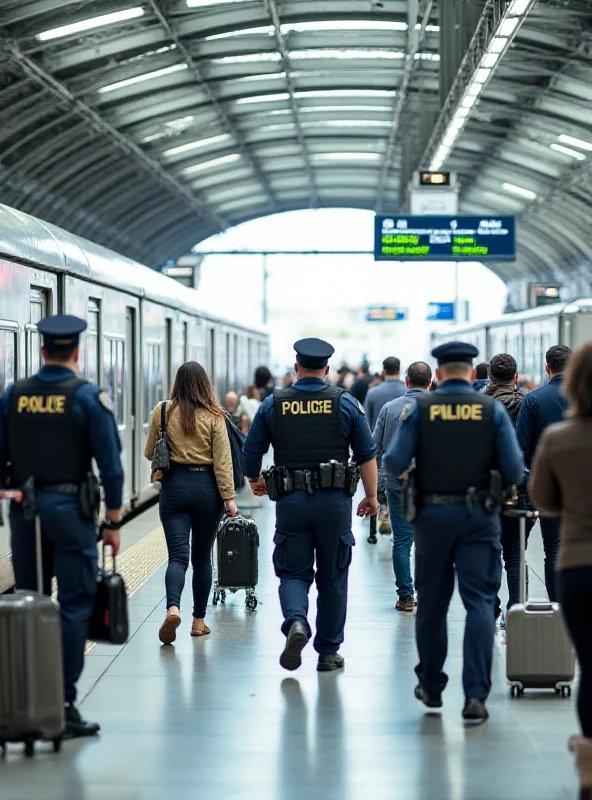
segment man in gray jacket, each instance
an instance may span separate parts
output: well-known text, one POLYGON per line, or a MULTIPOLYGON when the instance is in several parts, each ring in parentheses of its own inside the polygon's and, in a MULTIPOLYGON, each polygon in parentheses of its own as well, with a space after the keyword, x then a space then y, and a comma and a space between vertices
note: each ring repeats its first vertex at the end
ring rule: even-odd
MULTIPOLYGON (((411 549, 413 542, 413 528, 406 522, 401 509, 401 480, 387 475, 387 493, 393 536, 392 558, 398 597, 396 609, 407 612, 413 612, 415 604, 410 562, 411 549)), ((402 410, 417 395, 428 390, 432 379, 431 368, 425 362, 414 362, 408 369, 406 380, 407 391, 404 395, 385 404, 379 414, 373 433, 374 440, 377 448, 377 457, 379 465, 382 455, 388 448, 394 437, 402 410)))

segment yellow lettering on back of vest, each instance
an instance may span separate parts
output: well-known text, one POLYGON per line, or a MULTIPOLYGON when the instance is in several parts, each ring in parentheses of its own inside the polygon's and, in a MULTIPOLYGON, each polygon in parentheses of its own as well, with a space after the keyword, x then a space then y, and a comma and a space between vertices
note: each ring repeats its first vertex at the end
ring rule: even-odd
POLYGON ((282 415, 286 415, 288 412, 290 408, 290 401, 283 401, 282 404, 282 415))
POLYGON ((456 421, 461 420, 466 421, 471 420, 478 421, 482 421, 483 404, 448 404, 446 405, 434 405, 430 406, 430 422, 434 421, 439 417, 444 421, 456 421))
POLYGON ((472 411, 471 415, 471 419, 477 421, 481 421, 483 418, 482 414, 483 410, 483 404, 476 404, 471 406, 472 411))
POLYGON ((309 400, 282 401, 281 411, 283 416, 289 413, 296 415, 323 414, 332 414, 332 400, 309 400))
POLYGON ((65 414, 65 396, 50 395, 45 397, 41 396, 20 397, 18 402, 17 413, 23 413, 23 411, 33 414, 65 414))
POLYGON ((430 407, 430 421, 434 421, 438 416, 442 416, 443 406, 433 405, 431 406, 430 407))
POLYGON ((330 400, 324 400, 323 403, 324 409, 323 413, 326 414, 331 414, 332 412, 332 401, 330 400))

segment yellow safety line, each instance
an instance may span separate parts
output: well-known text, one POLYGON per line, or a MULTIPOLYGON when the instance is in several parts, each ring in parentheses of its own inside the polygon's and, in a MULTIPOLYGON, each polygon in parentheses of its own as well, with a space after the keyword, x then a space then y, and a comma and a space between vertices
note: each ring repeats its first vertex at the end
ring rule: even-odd
MULTIPOLYGON (((162 565, 167 560, 167 548, 162 526, 158 526, 133 545, 126 549, 116 560, 117 571, 124 579, 129 599, 133 596, 162 565)), ((89 653, 95 646, 95 642, 87 642, 85 654, 89 653)), ((107 559, 108 566, 111 559, 107 559)))

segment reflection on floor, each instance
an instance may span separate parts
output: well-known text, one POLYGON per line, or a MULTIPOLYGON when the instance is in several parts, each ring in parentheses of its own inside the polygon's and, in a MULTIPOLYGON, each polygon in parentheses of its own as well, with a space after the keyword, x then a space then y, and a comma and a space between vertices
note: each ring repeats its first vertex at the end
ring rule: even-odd
MULTIPOLYGON (((7 760, 0 764, 0 800, 279 800, 566 800, 575 796, 576 780, 565 740, 576 728, 574 702, 545 693, 511 701, 505 681, 503 646, 496 646, 494 691, 489 704, 492 719, 484 726, 469 729, 461 721, 462 693, 460 683, 463 611, 456 598, 450 614, 449 685, 442 714, 425 715, 423 706, 413 699, 415 653, 413 617, 396 612, 389 537, 381 536, 377 546, 367 545, 367 523, 355 521, 357 545, 351 574, 349 615, 345 647, 346 669, 342 674, 317 674, 315 653, 308 647, 301 671, 289 675, 277 665, 282 643, 275 579, 271 565, 273 511, 267 501, 254 512, 262 534, 259 607, 252 615, 244 608, 244 592, 229 597, 226 605, 209 608, 210 637, 190 639, 189 580, 185 594, 183 623, 175 647, 161 647, 156 635, 164 613, 162 568, 132 598, 132 636, 126 647, 97 646, 89 657, 81 686, 84 714, 102 723, 101 739, 66 744, 58 757, 41 746, 35 759, 27 762, 18 747, 12 746, 7 760)), ((542 558, 536 532, 531 538, 531 594, 541 595, 542 558)))

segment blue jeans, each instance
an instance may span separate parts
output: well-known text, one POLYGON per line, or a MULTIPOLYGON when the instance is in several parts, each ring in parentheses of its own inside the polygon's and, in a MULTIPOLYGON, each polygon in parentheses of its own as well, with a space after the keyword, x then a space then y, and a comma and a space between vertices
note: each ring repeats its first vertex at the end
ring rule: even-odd
POLYGON ((411 571, 410 559, 413 540, 413 529, 406 521, 402 513, 400 490, 395 490, 388 488, 387 493, 393 537, 392 552, 393 569, 399 598, 414 597, 414 589, 411 571))
POLYGON ((174 466, 163 476, 159 505, 160 516, 166 538, 169 560, 165 581, 168 608, 172 606, 180 607, 181 596, 190 559, 193 567, 193 617, 204 618, 212 581, 211 549, 225 508, 219 492, 213 471, 197 472, 183 466, 174 466))

